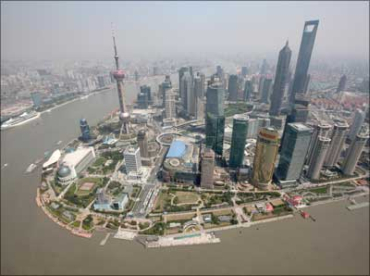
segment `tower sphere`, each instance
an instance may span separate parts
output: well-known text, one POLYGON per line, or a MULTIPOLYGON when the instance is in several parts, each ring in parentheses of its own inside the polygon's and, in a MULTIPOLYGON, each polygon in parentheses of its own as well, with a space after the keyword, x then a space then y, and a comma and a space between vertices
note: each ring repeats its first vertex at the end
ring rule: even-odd
POLYGON ((126 113, 120 113, 119 115, 119 119, 124 122, 129 122, 130 118, 130 117, 129 113, 125 112, 126 113))
POLYGON ((116 79, 121 80, 125 78, 125 74, 123 70, 119 69, 120 70, 113 71, 113 76, 116 80, 118 80, 116 79))

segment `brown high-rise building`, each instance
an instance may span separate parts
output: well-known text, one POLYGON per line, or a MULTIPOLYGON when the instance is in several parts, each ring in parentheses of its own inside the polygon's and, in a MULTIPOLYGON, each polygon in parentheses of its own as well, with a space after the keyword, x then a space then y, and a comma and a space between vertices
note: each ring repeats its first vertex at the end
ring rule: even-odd
POLYGON ((142 129, 142 130, 139 131, 137 137, 137 142, 140 149, 140 153, 141 157, 146 158, 150 157, 149 156, 148 145, 148 141, 146 131, 142 129))
POLYGON ((275 169, 275 165, 276 159, 278 152, 280 140, 280 136, 277 130, 269 127, 270 128, 262 128, 259 133, 256 146, 254 161, 253 165, 252 184, 263 190, 267 190, 270 183, 275 169))
POLYGON ((213 150, 209 148, 206 148, 203 154, 201 164, 201 187, 207 189, 213 189, 213 185, 214 179, 213 181, 214 170, 214 166, 215 154, 213 150))

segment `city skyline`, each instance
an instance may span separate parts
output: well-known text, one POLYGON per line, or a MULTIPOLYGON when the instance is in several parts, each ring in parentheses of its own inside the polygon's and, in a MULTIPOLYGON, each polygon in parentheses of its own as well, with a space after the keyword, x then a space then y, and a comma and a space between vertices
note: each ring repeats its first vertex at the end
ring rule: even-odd
POLYGON ((202 2, 153 2, 147 3, 113 2, 108 5, 97 2, 69 2, 61 4, 57 2, 31 3, 18 3, 1 2, 2 7, 1 12, 2 18, 1 35, 2 41, 1 54, 3 60, 26 59, 70 59, 111 58, 111 46, 108 39, 111 35, 111 22, 113 22, 116 30, 117 42, 122 48, 121 53, 122 59, 137 57, 143 58, 167 55, 208 55, 226 53, 237 53, 275 57, 284 42, 288 39, 292 52, 292 59, 296 60, 298 54, 301 37, 301 25, 304 20, 321 20, 313 56, 313 60, 326 56, 348 58, 368 58, 369 36, 369 18, 367 12, 369 5, 365 2, 338 2, 334 5, 329 2, 303 2, 297 3, 283 2, 266 3, 246 2, 226 3, 216 2, 209 6, 202 2), (217 35, 209 36, 203 34, 216 32, 217 35), (41 22, 49 22, 45 26, 41 22))

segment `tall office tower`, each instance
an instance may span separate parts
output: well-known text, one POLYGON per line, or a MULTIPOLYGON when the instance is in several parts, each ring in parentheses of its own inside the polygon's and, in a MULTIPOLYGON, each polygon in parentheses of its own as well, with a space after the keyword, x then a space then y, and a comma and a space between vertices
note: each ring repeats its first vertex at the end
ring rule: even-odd
POLYGON ((259 97, 261 97, 263 89, 263 85, 265 78, 265 76, 261 76, 259 77, 258 88, 258 93, 259 97))
POLYGON ((206 98, 206 146, 214 150, 215 154, 222 157, 223 149, 224 131, 225 127, 224 104, 224 89, 222 85, 219 81, 215 81, 209 86, 208 86, 206 98))
POLYGON ((34 107, 37 108, 41 106, 42 102, 42 100, 40 92, 32 92, 31 95, 32 100, 33 104, 34 107))
POLYGON ((366 144, 368 137, 367 137, 360 134, 355 136, 357 137, 353 140, 346 156, 343 162, 342 169, 343 173, 346 175, 352 175, 354 174, 357 163, 366 144))
POLYGON ((271 182, 275 167, 276 158, 278 153, 280 139, 279 138, 279 133, 273 128, 264 128, 259 131, 255 152, 253 167, 252 180, 252 184, 258 187, 263 190, 267 190, 269 185, 271 182))
POLYGON ((135 81, 138 81, 140 76, 137 70, 136 69, 134 73, 135 81))
POLYGON ((116 43, 114 33, 113 35, 113 39, 114 49, 115 57, 114 55, 115 61, 116 69, 113 73, 113 76, 116 81, 117 87, 118 96, 119 100, 120 112, 119 118, 122 123, 122 126, 121 133, 122 131, 127 134, 129 133, 129 126, 130 116, 126 109, 124 100, 123 81, 124 77, 125 79, 125 75, 123 70, 119 69, 119 59, 117 51, 116 43))
POLYGON ((175 117, 175 102, 173 93, 172 89, 171 89, 166 92, 165 105, 165 115, 167 119, 171 119, 175 117))
POLYGON ((242 166, 244 157, 244 150, 246 142, 247 135, 248 129, 248 123, 249 117, 246 115, 237 114, 239 115, 234 115, 233 120, 233 126, 231 144, 230 153, 229 166, 232 168, 237 168, 242 166))
POLYGON ((180 87, 180 92, 183 94, 180 94, 183 109, 189 114, 190 112, 188 111, 193 111, 194 105, 193 106, 191 105, 189 100, 192 100, 193 92, 193 85, 192 78, 189 72, 185 72, 181 80, 180 87))
POLYGON ((103 75, 99 75, 98 77, 97 75, 98 83, 99 88, 101 88, 105 87, 105 79, 103 75))
POLYGON ((304 90, 303 94, 307 94, 308 89, 311 76, 312 75, 308 74, 306 80, 304 88, 304 90))
POLYGON ((269 103, 270 93, 272 85, 272 79, 270 78, 265 78, 262 86, 262 90, 261 97, 260 99, 261 103, 265 103, 267 104, 269 103))
POLYGON ((213 150, 209 148, 205 148, 204 152, 202 156, 201 167, 201 187, 205 189, 213 189, 213 185, 214 179, 213 181, 214 169, 214 164, 215 154, 213 150))
MULTIPOLYGON (((158 98, 159 102, 162 102, 162 106, 163 108, 165 104, 166 92, 166 91, 172 88, 172 84, 169 75, 166 75, 164 82, 163 82, 159 85, 158 98)), ((179 82, 180 87, 181 89, 181 85, 179 82)))
POLYGON ((140 149, 141 148, 127 147, 124 152, 124 158, 126 166, 126 172, 127 174, 131 172, 138 173, 140 172, 142 164, 141 162, 140 149))
POLYGON ((137 96, 137 107, 140 109, 147 109, 148 107, 148 98, 146 93, 140 92, 139 92, 137 96))
POLYGON ((202 93, 203 88, 202 87, 202 79, 199 74, 195 77, 194 78, 194 90, 196 106, 196 113, 195 117, 198 119, 200 119, 204 118, 204 107, 202 93))
POLYGON ((253 85, 251 80, 247 80, 245 81, 244 92, 244 101, 250 101, 252 96, 253 90, 253 85))
POLYGON ((205 92, 206 78, 204 73, 199 73, 199 75, 201 79, 201 92, 199 96, 203 101, 205 94, 205 92))
POLYGON ((357 109, 349 132, 349 138, 351 141, 355 139, 355 138, 359 132, 365 120, 365 114, 361 109, 357 109))
POLYGON ((183 67, 181 68, 180 68, 178 72, 179 74, 179 94, 182 99, 183 99, 183 93, 184 95, 182 84, 182 79, 185 72, 188 72, 189 69, 187 67, 183 67))
POLYGON ((296 184, 296 180, 300 177, 304 164, 305 159, 312 133, 312 129, 306 126, 301 123, 291 123, 287 125, 286 134, 282 143, 282 149, 280 155, 279 164, 276 173, 277 177, 280 181, 282 187, 284 188, 287 186, 296 184))
POLYGON ((241 70, 241 75, 244 77, 246 77, 248 73, 248 71, 247 67, 243 66, 241 70))
POLYGON ((315 147, 318 142, 318 138, 321 137, 328 137, 331 127, 331 125, 323 123, 324 124, 318 124, 315 128, 311 139, 306 158, 306 164, 310 164, 313 158, 315 158, 315 156, 313 155, 315 147))
POLYGON ((324 164, 325 167, 334 167, 336 164, 340 156, 346 136, 349 127, 347 123, 338 123, 334 125, 334 127, 333 132, 331 138, 331 143, 324 164))
POLYGON ((89 141, 87 140, 91 139, 90 131, 90 127, 89 126, 86 119, 84 118, 83 117, 80 121, 80 128, 82 136, 81 137, 83 141, 89 141))
POLYGON ((254 118, 250 118, 248 124, 247 138, 249 139, 252 138, 256 138, 257 136, 258 130, 259 128, 258 123, 258 119, 254 118))
POLYGON ((347 79, 346 75, 343 75, 340 79, 336 92, 338 93, 344 91, 346 87, 346 83, 347 79))
POLYGON ((275 77, 272 94, 271 98, 270 115, 274 115, 276 116, 280 115, 280 111, 283 100, 285 89, 289 79, 289 69, 292 52, 289 47, 287 41, 285 46, 280 50, 278 60, 275 77))
POLYGON ((146 131, 144 129, 140 129, 137 135, 137 141, 140 151, 140 153, 141 157, 146 158, 150 157, 149 156, 148 147, 148 140, 146 131))
POLYGON ((146 94, 148 99, 148 103, 151 103, 152 99, 151 94, 151 87, 146 85, 142 85, 144 86, 140 86, 140 91, 145 94, 146 94))
POLYGON ((216 74, 221 82, 223 88, 226 89, 226 82, 225 75, 224 71, 221 66, 217 66, 216 73, 216 74))
POLYGON ((228 88, 229 100, 232 101, 237 101, 238 99, 238 76, 236 75, 230 75, 228 84, 228 88))
POLYGON ((318 180, 320 176, 320 172, 322 168, 327 154, 330 146, 330 143, 331 139, 326 137, 321 137, 319 136, 314 148, 313 157, 309 165, 309 167, 307 173, 307 177, 312 180, 318 180))
POLYGON ((266 59, 264 59, 261 66, 260 73, 262 75, 268 74, 267 73, 269 68, 267 67, 269 67, 267 62, 266 59))
POLYGON ((314 20, 312 21, 306 21, 304 26, 302 38, 298 57, 296 67, 294 79, 293 83, 292 92, 291 103, 294 103, 295 95, 298 93, 304 93, 307 80, 307 75, 310 62, 315 40, 316 35, 319 22, 319 20, 314 20))

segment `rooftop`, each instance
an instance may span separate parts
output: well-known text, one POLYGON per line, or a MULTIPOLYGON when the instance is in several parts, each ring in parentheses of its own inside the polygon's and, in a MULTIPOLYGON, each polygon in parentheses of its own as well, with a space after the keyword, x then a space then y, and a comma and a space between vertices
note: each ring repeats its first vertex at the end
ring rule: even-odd
POLYGON ((169 158, 180 158, 185 154, 186 150, 186 145, 183 141, 177 140, 176 140, 172 142, 169 150, 166 157, 169 158))

